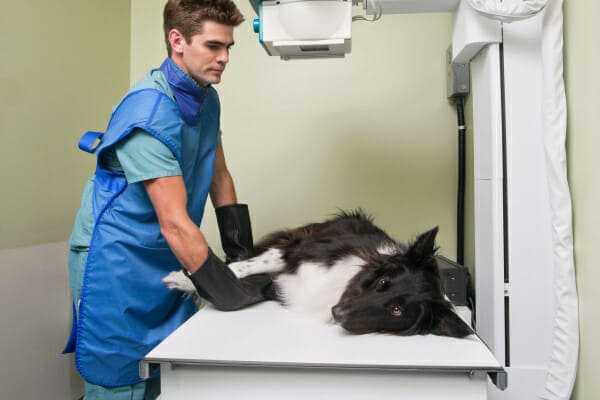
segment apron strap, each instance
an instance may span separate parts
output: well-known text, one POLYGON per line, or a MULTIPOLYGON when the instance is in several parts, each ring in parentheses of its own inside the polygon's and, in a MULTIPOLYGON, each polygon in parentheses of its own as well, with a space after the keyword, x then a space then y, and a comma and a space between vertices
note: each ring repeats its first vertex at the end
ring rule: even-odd
POLYGON ((77 311, 74 300, 72 303, 72 323, 71 330, 69 338, 65 347, 60 354, 66 354, 75 352, 76 347, 77 329, 77 311))
POLYGON ((88 131, 83 134, 78 143, 78 147, 82 150, 92 154, 96 151, 97 148, 100 144, 102 140, 104 133, 100 132, 88 131))

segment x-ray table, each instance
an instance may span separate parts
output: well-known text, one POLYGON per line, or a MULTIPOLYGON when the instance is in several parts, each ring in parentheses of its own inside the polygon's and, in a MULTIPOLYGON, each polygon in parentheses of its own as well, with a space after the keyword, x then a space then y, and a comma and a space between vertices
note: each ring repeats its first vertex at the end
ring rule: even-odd
POLYGON ((487 398, 487 383, 488 375, 500 386, 505 386, 505 372, 483 342, 475 336, 463 340, 432 335, 404 337, 383 334, 351 335, 338 326, 303 318, 276 303, 267 302, 236 312, 220 312, 208 306, 203 308, 147 355, 140 365, 140 376, 147 377, 157 366, 161 368, 161 400, 189 399, 224 400, 284 399, 289 400, 323 399, 332 400, 337 399, 454 400, 479 400, 487 398))

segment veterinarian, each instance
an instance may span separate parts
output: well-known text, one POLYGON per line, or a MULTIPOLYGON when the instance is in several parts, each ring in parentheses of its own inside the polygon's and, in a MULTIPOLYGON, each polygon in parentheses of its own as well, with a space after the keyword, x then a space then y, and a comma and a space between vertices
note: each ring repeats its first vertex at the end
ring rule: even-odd
POLYGON ((208 196, 215 208, 223 247, 229 260, 250 257, 252 249, 252 236, 247 205, 238 204, 232 178, 227 168, 219 129, 220 105, 214 84, 218 84, 229 60, 229 50, 234 43, 233 31, 244 19, 232 0, 168 0, 164 10, 164 31, 169 56, 159 68, 152 70, 127 93, 113 112, 105 134, 89 132, 82 137, 80 147, 97 155, 97 169, 85 188, 70 241, 69 268, 74 305, 73 329, 65 352, 75 352, 76 367, 85 380, 86 400, 137 399, 154 399, 160 392, 158 377, 143 382, 139 377, 138 363, 149 351, 186 320, 195 310, 193 302, 177 291, 169 291, 160 280, 169 272, 184 268, 200 294, 221 310, 235 310, 263 300, 262 289, 269 283, 268 279, 238 280, 220 259, 213 254, 199 228, 208 196), (95 148, 90 143, 101 141, 95 148))

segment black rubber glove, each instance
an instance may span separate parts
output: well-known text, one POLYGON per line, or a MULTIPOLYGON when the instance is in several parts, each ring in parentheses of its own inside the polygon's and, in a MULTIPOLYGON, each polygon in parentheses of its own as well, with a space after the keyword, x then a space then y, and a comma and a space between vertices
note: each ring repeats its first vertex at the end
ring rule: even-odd
POLYGON ((223 249, 226 255, 226 262, 228 263, 247 259, 253 256, 253 240, 250 220, 248 208, 247 204, 234 204, 216 208, 215 211, 223 249))
POLYGON ((252 279, 238 279, 228 267, 209 249, 209 255, 207 259, 199 269, 192 274, 186 271, 186 275, 193 283, 200 296, 211 302, 218 310, 227 311, 237 310, 266 299, 262 290, 271 285, 271 277, 265 274, 252 276, 252 279))

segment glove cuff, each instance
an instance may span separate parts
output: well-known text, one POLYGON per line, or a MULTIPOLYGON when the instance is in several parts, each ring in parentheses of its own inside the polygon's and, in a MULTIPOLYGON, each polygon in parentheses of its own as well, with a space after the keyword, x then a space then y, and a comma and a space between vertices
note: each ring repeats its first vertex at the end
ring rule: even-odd
POLYGON ((239 203, 215 208, 215 212, 219 230, 222 246, 225 253, 227 262, 238 261, 252 257, 253 253, 253 239, 250 219, 248 205, 239 203))

